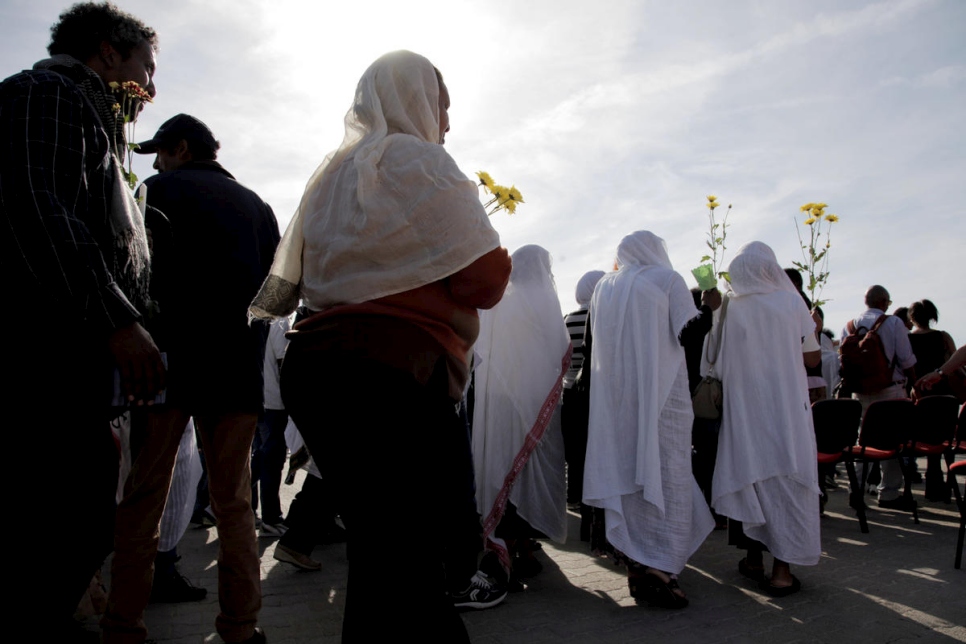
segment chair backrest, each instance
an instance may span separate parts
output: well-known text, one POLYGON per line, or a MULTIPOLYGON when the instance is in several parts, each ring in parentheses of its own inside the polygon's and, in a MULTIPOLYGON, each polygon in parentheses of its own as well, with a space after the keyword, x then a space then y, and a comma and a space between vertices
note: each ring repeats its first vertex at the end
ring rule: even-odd
POLYGON ((959 413, 955 435, 954 443, 966 443, 966 404, 963 404, 959 411, 959 413))
POLYGON ((916 419, 913 432, 911 436, 913 442, 929 445, 939 445, 947 441, 952 440, 955 435, 957 422, 958 401, 952 395, 944 395, 940 396, 930 396, 919 399, 916 405, 916 419))
POLYGON ((909 398, 876 401, 869 405, 862 420, 858 443, 863 446, 889 450, 897 449, 906 443, 911 435, 916 417, 915 405, 909 398))
POLYGON ((817 452, 832 455, 856 444, 862 413, 862 406, 858 400, 842 398, 843 399, 827 399, 815 402, 812 406, 813 423, 816 437, 817 452))

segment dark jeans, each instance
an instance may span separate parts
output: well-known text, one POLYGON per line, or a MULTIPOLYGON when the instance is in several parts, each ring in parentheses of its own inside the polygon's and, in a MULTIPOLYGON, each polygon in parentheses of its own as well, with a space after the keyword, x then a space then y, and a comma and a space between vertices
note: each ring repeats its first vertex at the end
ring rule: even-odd
POLYGON ((563 404, 561 414, 561 419, 567 469, 567 503, 577 503, 582 502, 584 470, 584 465, 587 447, 589 414, 589 397, 587 392, 574 387, 563 391, 563 404))
POLYGON ((447 396, 446 371, 441 360, 428 384, 420 385, 412 374, 335 349, 312 349, 292 340, 280 373, 284 404, 298 427, 325 480, 331 482, 351 547, 342 642, 395 641, 408 635, 429 641, 469 642, 465 628, 445 590, 444 564, 448 541, 461 519, 466 500, 467 467, 472 467, 465 450, 466 431, 458 416, 455 402, 447 396), (403 587, 393 570, 401 567, 405 572, 403 587))
POLYGON ((278 542, 282 545, 305 555, 310 555, 317 544, 321 542, 335 523, 336 510, 331 490, 323 480, 309 473, 305 478, 301 489, 296 495, 291 504, 286 521, 287 531, 278 542))
POLYGON ((252 473, 252 502, 253 510, 257 510, 259 495, 261 500, 263 522, 274 525, 282 522, 282 513, 279 494, 287 452, 285 433, 289 415, 285 410, 265 409, 258 423, 255 438, 253 442, 251 467, 252 473))

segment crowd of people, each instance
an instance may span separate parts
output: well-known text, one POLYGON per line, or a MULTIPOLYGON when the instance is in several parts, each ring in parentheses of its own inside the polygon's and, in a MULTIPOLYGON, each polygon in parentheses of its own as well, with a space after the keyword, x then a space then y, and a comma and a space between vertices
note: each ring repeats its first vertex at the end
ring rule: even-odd
MULTIPOLYGON (((771 596, 782 597, 802 588, 790 567, 815 565, 821 552, 818 473, 810 403, 832 394, 840 361, 821 317, 764 242, 745 244, 730 264, 727 290, 690 291, 672 266, 663 240, 650 231, 632 232, 619 243, 614 271, 590 271, 577 285, 578 311, 562 315, 548 250, 532 244, 507 253, 481 204, 477 189, 444 148, 451 99, 442 74, 427 58, 404 50, 384 55, 364 71, 346 119, 345 138, 314 173, 283 236, 271 208, 216 161, 221 144, 201 119, 178 113, 135 151, 154 155, 157 174, 132 193, 123 164, 126 122, 144 107, 117 94, 131 80, 152 98, 157 36, 150 27, 108 3, 84 2, 67 9, 53 27, 48 59, 0 83, 0 121, 9 149, 0 162, 4 263, 18 310, 33 314, 33 342, 9 343, 18 374, 7 394, 21 408, 43 409, 43 459, 56 477, 34 477, 35 495, 14 495, 13 516, 34 516, 34 546, 49 556, 71 540, 71 557, 14 558, 15 609, 32 610, 43 596, 50 636, 58 641, 146 642, 145 608, 149 601, 198 601, 206 596, 175 568, 177 543, 191 515, 218 528, 218 632, 225 642, 266 642, 258 621, 261 599, 257 537, 278 538, 274 558, 307 571, 324 566, 310 556, 316 543, 347 539, 350 551, 342 641, 384 641, 412 631, 435 641, 469 641, 458 609, 494 607, 540 571, 539 538, 566 539, 568 506, 581 514, 581 539, 627 566, 629 593, 643 602, 676 610, 690 603, 678 577, 712 529, 728 527, 730 543, 746 551, 737 568, 771 596), (111 551, 110 587, 101 605, 100 635, 81 630, 72 616, 82 596, 99 587, 99 570, 111 551), (386 537, 417 568, 387 606, 386 537), (695 416, 693 397, 712 374, 725 383, 716 414, 695 416), (278 499, 287 453, 292 467, 310 472, 287 514, 278 499)), ((876 336, 888 371, 875 387, 845 378, 862 405, 927 389, 943 394, 966 360, 947 333, 929 328, 939 312, 928 299, 908 307, 909 334, 881 285, 866 293, 867 310, 846 325, 841 338, 876 336)), ((883 462, 878 504, 903 509, 899 463, 883 462)), ((948 496, 937 461, 930 461, 926 479, 929 498, 948 496)), ((36 432, 14 432, 17 453, 37 452, 36 432)), ((11 339, 20 320, 4 317, 11 339)))

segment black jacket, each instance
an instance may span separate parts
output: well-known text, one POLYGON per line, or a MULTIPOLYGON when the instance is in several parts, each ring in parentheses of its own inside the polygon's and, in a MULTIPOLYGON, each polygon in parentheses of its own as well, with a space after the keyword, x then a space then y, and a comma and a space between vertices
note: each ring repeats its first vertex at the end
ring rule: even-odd
POLYGON ((161 350, 168 354, 169 379, 168 402, 186 407, 192 413, 212 413, 232 411, 261 411, 262 402, 262 365, 264 346, 264 326, 248 326, 247 309, 270 269, 279 240, 278 224, 271 208, 252 191, 241 184, 215 161, 191 162, 148 179, 147 205, 164 214, 151 212, 147 221, 153 242, 151 294, 158 310, 147 323, 161 350))

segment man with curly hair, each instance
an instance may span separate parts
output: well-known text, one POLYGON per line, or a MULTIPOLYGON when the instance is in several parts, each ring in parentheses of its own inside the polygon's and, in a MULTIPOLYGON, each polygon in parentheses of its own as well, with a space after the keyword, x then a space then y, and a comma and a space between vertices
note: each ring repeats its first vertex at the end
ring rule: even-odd
MULTIPOLYGON (((130 403, 149 404, 164 387, 165 371, 156 345, 141 325, 148 278, 149 257, 142 215, 123 177, 119 154, 126 150, 123 115, 110 83, 136 82, 152 97, 157 37, 153 29, 109 3, 80 3, 65 11, 51 30, 48 58, 0 83, 0 214, 0 253, 6 288, 4 337, 24 340, 9 343, 7 355, 14 376, 6 382, 7 410, 30 410, 34 417, 9 426, 10 454, 34 466, 30 493, 8 494, 10 516, 30 519, 30 550, 11 559, 12 576, 18 587, 11 600, 13 615, 36 615, 39 607, 46 611, 37 639, 64 642, 98 638, 96 633, 81 631, 71 617, 92 577, 111 549, 118 459, 110 428, 113 370, 119 370, 121 391, 130 403)), ((135 104, 128 115, 134 118, 141 104, 135 104)), ((13 471, 22 482, 30 474, 13 471)))

